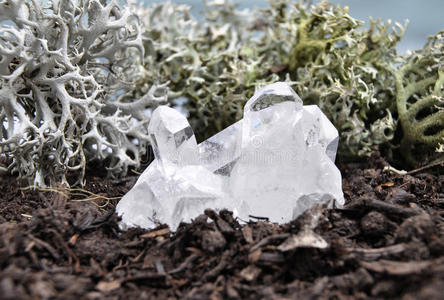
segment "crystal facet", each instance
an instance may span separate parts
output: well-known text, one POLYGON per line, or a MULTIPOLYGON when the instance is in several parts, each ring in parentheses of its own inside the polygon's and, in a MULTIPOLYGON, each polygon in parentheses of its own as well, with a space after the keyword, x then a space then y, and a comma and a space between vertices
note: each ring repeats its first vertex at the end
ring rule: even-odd
POLYGON ((193 131, 185 117, 172 108, 165 106, 159 106, 153 113, 148 129, 150 135, 150 139, 156 159, 164 165, 173 165, 177 167, 197 164, 198 160, 197 143, 193 131))
POLYGON ((338 142, 338 131, 316 105, 303 106, 302 101, 287 83, 279 82, 260 89, 245 105, 243 119, 234 124, 198 145, 191 128, 185 117, 172 108, 161 106, 154 111, 149 127, 149 132, 156 158, 142 174, 135 185, 118 204, 117 212, 122 218, 122 225, 127 227, 136 226, 151 228, 160 223, 167 223, 174 231, 181 221, 189 221, 202 213, 205 208, 219 209, 228 208, 243 219, 247 219, 249 215, 268 217, 273 222, 287 222, 293 219, 315 204, 335 200, 338 205, 342 205, 344 201, 341 185, 341 175, 334 163, 338 142))

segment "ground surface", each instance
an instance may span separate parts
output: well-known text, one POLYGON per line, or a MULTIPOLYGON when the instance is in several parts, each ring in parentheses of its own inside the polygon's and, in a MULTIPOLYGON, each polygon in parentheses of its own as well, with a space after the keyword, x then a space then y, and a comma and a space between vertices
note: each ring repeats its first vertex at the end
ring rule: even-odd
POLYGON ((182 225, 175 234, 170 234, 167 228, 161 226, 153 231, 135 230, 120 232, 117 225, 118 219, 113 213, 116 200, 107 201, 105 197, 120 196, 130 188, 136 178, 128 178, 122 181, 108 181, 90 176, 86 189, 98 195, 97 200, 75 201, 86 197, 72 191, 69 200, 62 193, 22 190, 18 187, 14 178, 3 176, 0 185, 0 299, 46 299, 50 298, 115 299, 149 298, 222 299, 245 299, 348 298, 356 299, 375 298, 442 299, 444 282, 444 175, 430 175, 430 169, 408 175, 399 175, 382 170, 385 164, 381 159, 372 159, 363 164, 350 164, 341 166, 344 179, 343 186, 347 204, 343 209, 328 209, 316 207, 292 223, 280 226, 259 220, 241 226, 229 212, 215 213, 208 210, 192 224, 182 225))

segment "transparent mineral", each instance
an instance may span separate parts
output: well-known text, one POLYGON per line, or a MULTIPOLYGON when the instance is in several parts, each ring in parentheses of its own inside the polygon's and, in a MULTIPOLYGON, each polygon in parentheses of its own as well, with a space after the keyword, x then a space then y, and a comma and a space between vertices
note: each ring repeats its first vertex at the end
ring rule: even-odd
POLYGON ((247 220, 250 215, 268 217, 270 221, 282 223, 290 221, 315 204, 336 201, 337 206, 344 203, 341 185, 341 175, 334 163, 338 142, 338 131, 316 105, 304 106, 301 100, 288 84, 280 82, 261 88, 245 105, 243 119, 198 145, 193 132, 185 117, 175 110, 165 106, 158 107, 153 113, 149 128, 150 139, 155 155, 155 159, 140 177, 134 187, 122 198, 117 207, 117 212, 122 218, 122 225, 127 227, 136 226, 151 228, 160 223, 167 223, 174 231, 181 221, 189 221, 203 212, 205 208, 219 209, 228 208, 243 220, 247 220))

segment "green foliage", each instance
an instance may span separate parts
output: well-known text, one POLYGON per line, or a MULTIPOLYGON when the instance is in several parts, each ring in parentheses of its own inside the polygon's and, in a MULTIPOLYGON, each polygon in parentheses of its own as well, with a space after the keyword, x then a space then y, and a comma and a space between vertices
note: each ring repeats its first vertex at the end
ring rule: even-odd
POLYGON ((396 62, 397 56, 395 48, 404 31, 403 27, 397 24, 398 32, 390 29, 390 22, 385 23, 371 20, 371 27, 365 30, 364 23, 353 18, 348 13, 348 9, 333 6, 327 2, 321 2, 315 7, 309 8, 304 4, 285 1, 276 1, 266 12, 266 18, 270 20, 276 35, 280 34, 283 41, 289 41, 291 46, 289 54, 287 48, 281 53, 281 61, 288 64, 291 77, 296 83, 294 87, 306 104, 317 104, 329 117, 341 133, 341 140, 339 153, 343 158, 366 155, 376 150, 378 145, 390 141, 393 137, 396 124, 392 117, 393 110, 394 78, 387 68, 396 62), (282 37, 282 28, 289 28, 288 32, 282 37))
POLYGON ((403 25, 371 20, 369 26, 349 15, 348 10, 323 1, 312 7, 305 1, 276 0, 266 9, 259 11, 238 10, 229 0, 206 3, 205 20, 193 18, 188 6, 166 2, 145 8, 129 5, 123 9, 116 0, 58 0, 42 6, 36 0, 0 0, 0 154, 10 161, 9 170, 39 186, 65 180, 70 172, 81 183, 87 163, 98 161, 114 176, 123 176, 130 167, 138 167, 148 145, 147 126, 149 118, 145 111, 167 101, 174 106, 185 97, 184 108, 188 111, 191 124, 199 140, 209 137, 241 118, 244 104, 257 88, 276 81, 289 81, 306 104, 317 104, 340 131, 339 158, 353 158, 365 156, 384 148, 389 158, 400 152, 407 163, 414 166, 428 161, 443 160, 444 130, 443 71, 444 31, 432 37, 426 46, 406 57, 397 54, 396 47, 404 32, 403 25))
POLYGON ((146 81, 149 85, 155 82, 169 82, 170 93, 168 98, 174 103, 175 98, 182 97, 187 98, 186 108, 190 114, 190 122, 194 129, 198 139, 202 140, 230 125, 241 117, 243 106, 246 100, 253 95, 256 86, 276 81, 280 78, 269 73, 268 68, 272 66, 268 60, 260 55, 251 40, 251 31, 245 29, 252 26, 255 18, 248 12, 239 12, 226 3, 222 5, 207 6, 206 23, 194 19, 190 13, 190 7, 183 5, 177 5, 167 2, 139 10, 140 19, 144 24, 146 30, 144 34, 146 57, 145 61, 146 81))
MULTIPOLYGON (((269 8, 259 11, 250 12, 236 10, 229 0, 206 6, 206 19, 202 22, 192 17, 187 6, 177 6, 171 3, 157 4, 141 11, 141 19, 145 24, 145 48, 147 56, 145 67, 147 71, 146 83, 169 81, 170 92, 169 97, 172 102, 179 97, 184 97, 188 100, 185 104, 198 137, 202 139, 219 131, 241 117, 243 104, 258 86, 280 80, 291 81, 296 91, 307 104, 318 104, 340 131, 340 142, 339 157, 345 159, 366 156, 382 147, 392 153, 405 148, 412 143, 426 144, 428 148, 438 148, 437 140, 442 139, 440 131, 442 122, 441 112, 433 115, 434 122, 425 133, 434 137, 420 138, 422 122, 413 122, 398 111, 403 93, 397 79, 409 70, 402 66, 429 54, 432 48, 442 48, 441 39, 415 53, 415 57, 405 58, 397 53, 396 46, 404 34, 404 26, 370 19, 369 27, 349 15, 347 7, 342 8, 323 1, 312 7, 303 1, 278 0, 270 2, 269 8)), ((432 95, 428 95, 428 101, 421 102, 435 113, 440 91, 437 87, 432 95)), ((432 68, 427 76, 434 84, 438 77, 431 63, 415 63, 420 67, 432 68)), ((407 153, 405 158, 411 163, 415 163, 413 159, 407 153)), ((435 60, 441 54, 435 49, 435 60)))
POLYGON ((393 72, 396 79, 396 101, 400 124, 403 131, 400 149, 409 163, 415 165, 434 160, 444 160, 441 142, 444 142, 444 31, 440 31, 437 35, 430 37, 428 42, 424 48, 413 52, 410 56, 406 58, 401 67, 393 72))

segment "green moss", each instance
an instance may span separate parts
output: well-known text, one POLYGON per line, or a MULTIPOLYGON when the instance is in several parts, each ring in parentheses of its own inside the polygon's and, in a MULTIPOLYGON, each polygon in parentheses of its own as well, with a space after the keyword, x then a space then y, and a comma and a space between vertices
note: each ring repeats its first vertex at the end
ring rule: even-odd
POLYGON ((413 166, 418 165, 436 160, 444 160, 444 156, 442 152, 436 151, 444 140, 444 31, 442 31, 429 39, 429 41, 423 49, 415 51, 408 57, 400 68, 394 72, 396 80, 396 101, 399 118, 403 134, 400 145, 400 149, 408 163, 413 166))
POLYGON ((396 127, 396 121, 392 115, 396 109, 394 102, 395 81, 390 69, 397 61, 396 45, 402 37, 404 30, 403 26, 397 25, 397 31, 390 29, 390 22, 385 22, 370 20, 370 27, 366 29, 363 22, 352 18, 348 13, 348 7, 342 8, 324 1, 310 8, 302 3, 291 3, 287 1, 274 2, 267 13, 272 20, 273 26, 277 32, 281 28, 291 28, 289 34, 294 38, 286 38, 291 44, 287 61, 291 78, 296 82, 295 89, 306 104, 318 104, 340 131, 341 139, 339 155, 342 159, 368 155, 378 149, 380 145, 391 141, 396 127))
POLYGON ((314 6, 309 6, 306 1, 272 0, 268 8, 250 13, 238 11, 229 1, 206 7, 206 21, 198 21, 191 16, 188 7, 164 3, 149 8, 141 13, 141 20, 145 20, 146 62, 147 75, 143 84, 170 81, 170 100, 180 97, 188 98, 186 106, 190 114, 191 123, 200 140, 212 135, 241 118, 244 102, 262 85, 277 81, 291 81, 294 88, 306 104, 317 104, 340 131, 340 142, 339 157, 346 160, 366 156, 384 148, 388 158, 402 160, 392 154, 400 152, 411 165, 416 165, 425 160, 409 148, 432 150, 427 155, 436 156, 435 150, 442 141, 442 100, 437 65, 432 62, 440 59, 442 42, 436 39, 423 49, 416 52, 410 57, 404 57, 397 54, 396 47, 404 34, 405 26, 370 19, 368 27, 364 22, 353 18, 346 7, 342 8, 323 1, 314 6), (420 95, 416 105, 410 99, 412 95, 420 95), (421 120, 414 119, 419 114, 428 114, 421 120))

